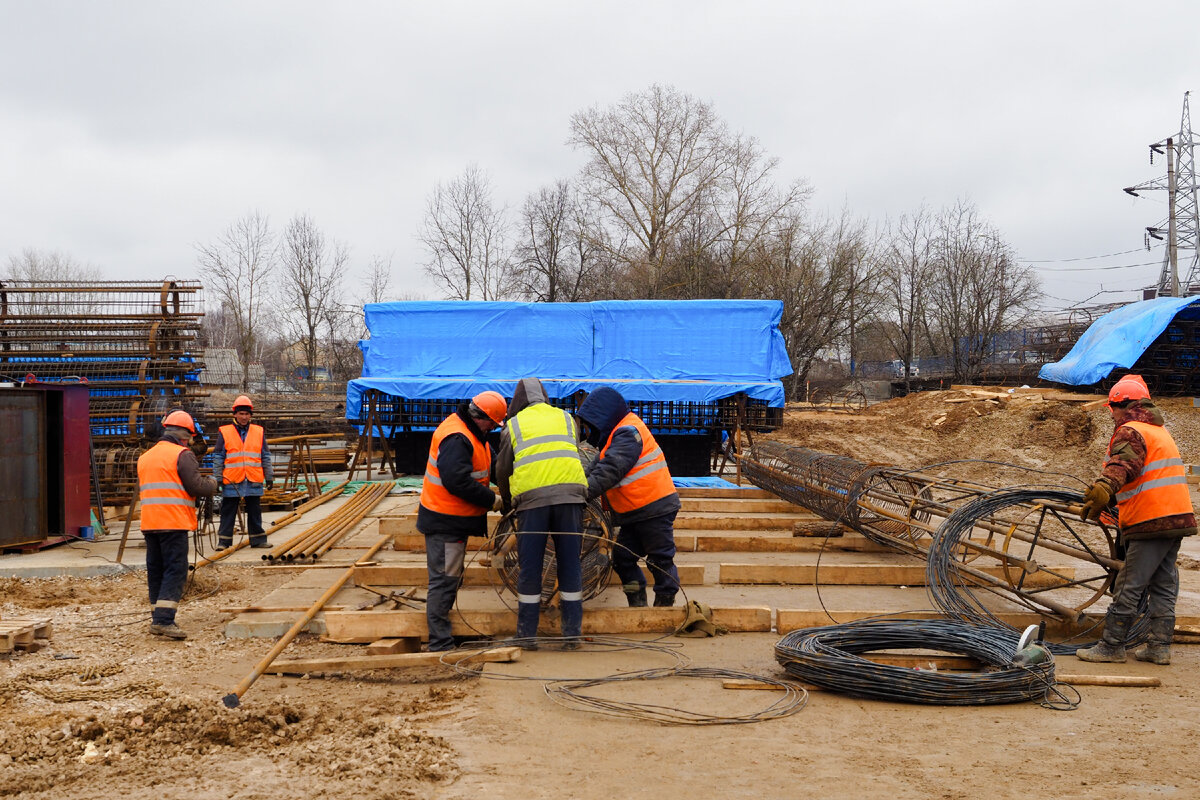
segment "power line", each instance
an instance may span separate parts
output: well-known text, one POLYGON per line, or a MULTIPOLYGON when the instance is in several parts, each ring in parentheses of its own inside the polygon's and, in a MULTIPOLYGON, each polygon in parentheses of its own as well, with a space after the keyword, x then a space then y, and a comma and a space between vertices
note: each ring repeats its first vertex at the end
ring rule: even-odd
POLYGON ((1035 267, 1038 271, 1047 272, 1068 272, 1091 271, 1101 271, 1134 268, 1148 266, 1158 266, 1159 262, 1145 262, 1136 264, 1120 265, 1115 265, 1100 267, 1069 267, 1065 268, 1035 267))
MULTIPOLYGON (((1145 248, 1136 248, 1136 249, 1100 255, 1070 258, 1034 260, 1030 259, 1017 259, 1023 262, 1032 264, 1041 263, 1062 263, 1092 260, 1142 252, 1145 248)), ((1157 248, 1163 245, 1156 245, 1157 248)))

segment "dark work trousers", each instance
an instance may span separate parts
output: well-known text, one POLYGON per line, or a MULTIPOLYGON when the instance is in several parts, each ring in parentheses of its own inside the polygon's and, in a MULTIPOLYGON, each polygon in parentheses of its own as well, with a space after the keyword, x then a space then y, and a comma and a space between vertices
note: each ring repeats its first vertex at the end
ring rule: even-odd
POLYGON ((426 607, 429 644, 429 651, 451 650, 454 646, 449 615, 454 605, 463 572, 467 539, 466 535, 438 533, 425 535, 425 542, 428 572, 428 586, 426 607))
POLYGON ((146 543, 146 560, 149 600, 152 606, 152 624, 167 625, 174 623, 177 609, 183 593, 188 573, 188 530, 151 530, 143 532, 146 543))
POLYGON ((553 538, 557 569, 558 588, 562 601, 582 601, 582 587, 581 556, 582 537, 578 535, 582 530, 583 503, 549 505, 518 512, 518 532, 517 547, 519 563, 518 596, 519 603, 539 603, 542 587, 544 557, 548 533, 553 538))
POLYGON ((261 496, 247 496, 243 498, 226 496, 221 499, 220 514, 220 521, 218 533, 218 544, 226 547, 231 545, 239 500, 245 499, 246 519, 250 537, 250 544, 259 544, 267 541, 263 535, 264 529, 262 523, 261 496))
POLYGON ((674 598, 679 589, 678 573, 673 560, 676 550, 673 534, 673 525, 677 512, 673 512, 622 525, 619 529, 612 557, 614 569, 624 585, 637 584, 644 587, 646 583, 645 577, 638 565, 638 560, 644 558, 653 578, 655 595, 674 598))
POLYGON ((1137 539, 1125 542, 1126 554, 1124 565, 1118 573, 1114 587, 1114 597, 1109 610, 1109 614, 1135 616, 1143 594, 1147 596, 1149 618, 1173 617, 1179 588, 1178 571, 1176 561, 1181 543, 1181 538, 1159 538, 1155 539, 1137 539))

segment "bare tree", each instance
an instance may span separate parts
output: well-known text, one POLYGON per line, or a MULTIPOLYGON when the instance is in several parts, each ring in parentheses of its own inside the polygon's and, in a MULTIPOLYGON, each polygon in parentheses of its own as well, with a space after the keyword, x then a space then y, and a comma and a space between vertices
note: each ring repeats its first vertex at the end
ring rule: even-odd
POLYGON ((98 281, 101 277, 100 270, 94 266, 82 264, 68 254, 58 251, 43 251, 33 248, 25 248, 20 255, 9 256, 8 267, 3 277, 6 280, 46 283, 85 281, 98 281))
POLYGON ((583 298, 593 273, 603 259, 594 236, 589 234, 584 226, 585 213, 572 185, 568 181, 559 180, 552 186, 544 187, 527 197, 521 211, 521 239, 514 252, 513 265, 513 285, 518 296, 541 302, 575 302, 583 298))
POLYGON ((1012 249, 1002 238, 998 230, 981 217, 973 204, 961 200, 942 212, 938 220, 935 244, 934 274, 929 284, 932 325, 929 335, 932 344, 950 357, 956 379, 969 382, 979 378, 985 360, 995 353, 997 336, 1019 325, 1025 319, 1038 298, 1040 284, 1032 270, 1017 263, 1012 249))
POLYGON ((924 205, 911 215, 902 215, 889 233, 880 276, 880 289, 885 298, 887 313, 894 325, 883 327, 894 354, 902 363, 905 382, 910 381, 919 335, 928 327, 926 298, 933 273, 934 243, 934 221, 930 212, 924 205))
POLYGON ((422 227, 418 237, 428 250, 431 257, 425 268, 426 273, 440 283, 452 299, 469 300, 473 298, 485 300, 503 299, 509 292, 509 261, 505 239, 505 209, 494 206, 490 178, 476 165, 469 165, 461 176, 447 183, 438 185, 429 199, 422 227))
POLYGON ((307 214, 294 216, 283 232, 281 251, 282 272, 279 289, 284 324, 290 333, 290 344, 299 347, 306 380, 314 380, 323 354, 327 354, 337 331, 342 330, 342 285, 348 269, 349 251, 345 244, 335 241, 327 242, 324 234, 307 214), (326 328, 328 347, 322 348, 322 325, 326 328))
POLYGON ((249 365, 257 354, 259 316, 267 299, 266 287, 276 263, 276 243, 267 218, 255 211, 237 220, 212 243, 195 245, 199 268, 207 283, 207 288, 215 297, 232 324, 234 345, 242 364, 241 390, 249 391, 249 365))
POLYGON ((605 109, 595 107, 572 115, 569 143, 589 156, 582 172, 582 181, 597 202, 607 223, 621 232, 611 239, 619 242, 626 234, 636 247, 629 251, 612 254, 625 260, 630 281, 651 298, 661 296, 670 288, 665 266, 674 241, 715 190, 714 185, 729 169, 727 129, 710 105, 671 87, 656 85, 641 93, 629 94, 615 106, 605 109))

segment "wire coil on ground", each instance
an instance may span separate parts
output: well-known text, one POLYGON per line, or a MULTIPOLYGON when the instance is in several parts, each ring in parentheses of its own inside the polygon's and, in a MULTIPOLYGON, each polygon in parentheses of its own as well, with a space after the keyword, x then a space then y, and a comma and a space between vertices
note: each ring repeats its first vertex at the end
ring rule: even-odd
POLYGON ((816 629, 802 629, 786 634, 775 646, 776 659, 788 674, 800 680, 842 693, 888 701, 945 705, 988 705, 1043 700, 1054 683, 1054 661, 1019 667, 1011 666, 1018 638, 1009 631, 948 620, 906 620, 884 619, 855 621, 816 629), (924 671, 872 662, 860 655, 877 650, 922 648, 972 657, 983 663, 986 671, 965 673, 924 671))

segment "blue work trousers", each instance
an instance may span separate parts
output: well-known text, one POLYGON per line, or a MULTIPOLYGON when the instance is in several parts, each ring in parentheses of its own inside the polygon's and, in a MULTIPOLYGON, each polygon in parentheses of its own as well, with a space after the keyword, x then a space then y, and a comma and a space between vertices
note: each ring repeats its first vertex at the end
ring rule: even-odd
POLYGON ((188 573, 188 530, 150 530, 143 532, 146 543, 146 562, 149 599, 152 606, 152 624, 167 625, 174 623, 177 609, 184 590, 188 573))
POLYGON ((622 525, 618 532, 612 558, 615 571, 624 585, 637 584, 643 588, 647 580, 638 565, 638 560, 644 558, 653 578, 655 595, 673 599, 679 589, 678 573, 673 560, 676 550, 673 534, 673 525, 677 510, 669 513, 622 525))
POLYGON ((231 545, 239 501, 244 499, 245 503, 246 519, 251 544, 258 544, 266 542, 262 521, 261 496, 248 495, 243 498, 226 496, 221 498, 220 515, 220 522, 218 532, 218 545, 223 548, 231 545))
POLYGON ((578 534, 582 531, 583 503, 549 505, 518 512, 518 532, 517 547, 519 564, 518 593, 519 602, 536 603, 541 594, 547 537, 553 537, 559 591, 564 601, 581 600, 582 585, 581 556, 582 537, 578 534))

